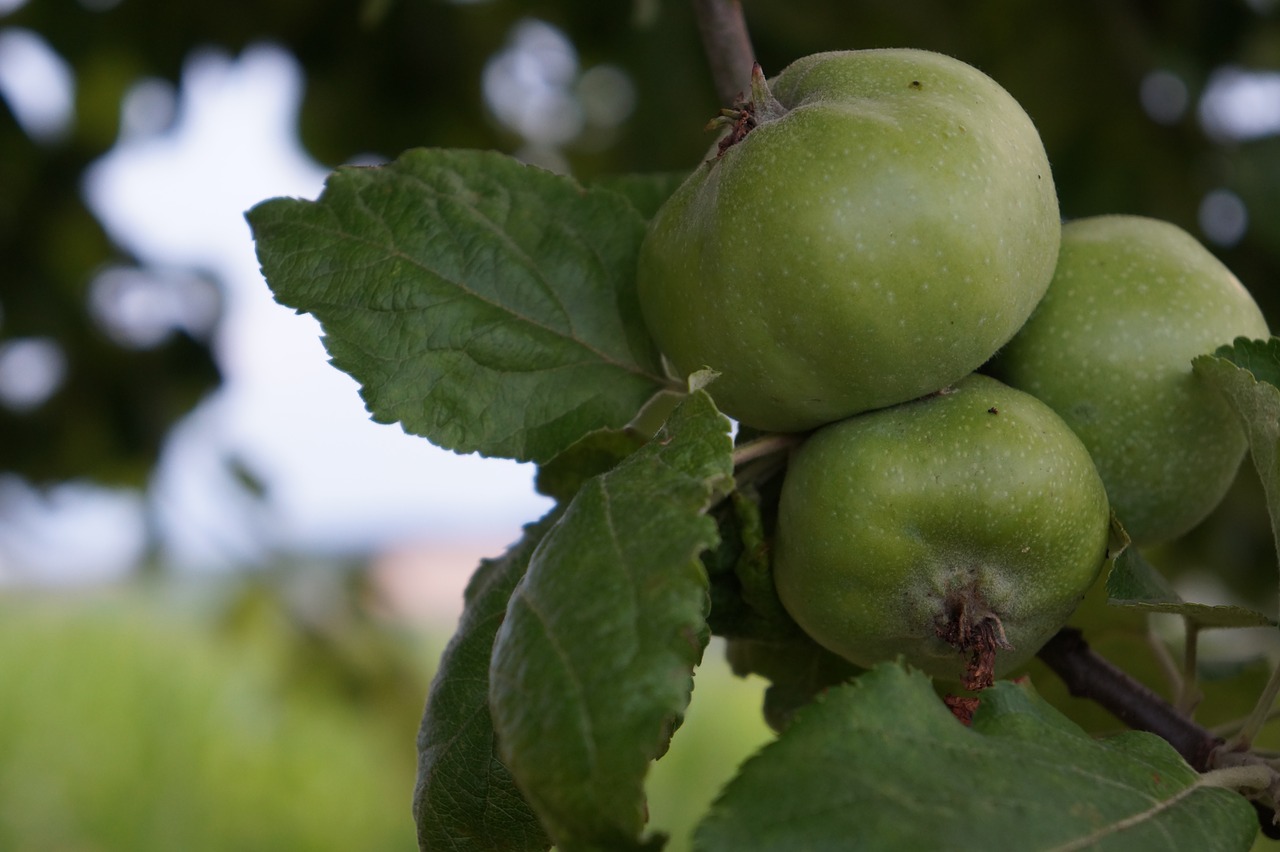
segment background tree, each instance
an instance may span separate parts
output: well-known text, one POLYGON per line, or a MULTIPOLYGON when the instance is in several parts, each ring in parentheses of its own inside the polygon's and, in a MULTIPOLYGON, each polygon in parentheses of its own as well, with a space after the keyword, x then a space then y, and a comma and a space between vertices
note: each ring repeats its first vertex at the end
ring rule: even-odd
MULTIPOLYGON (((199 11, 128 1, 111 6, 53 7, 37 1, 0 19, 0 27, 35 31, 72 65, 77 81, 77 118, 65 139, 32 139, 14 122, 0 123, 0 246, 7 272, 0 284, 0 343, 34 338, 53 342, 66 360, 65 382, 41 406, 10 405, 0 419, 4 469, 41 484, 87 476, 111 484, 145 484, 170 426, 219 380, 207 333, 182 331, 146 348, 117 345, 86 310, 93 278, 105 263, 137 264, 107 239, 80 199, 80 177, 116 140, 121 95, 146 75, 176 81, 191 50, 211 44, 235 51, 262 40, 276 41, 300 58, 308 78, 300 132, 309 151, 327 166, 388 158, 414 147, 492 148, 571 171, 585 181, 626 172, 680 172, 699 160, 710 140, 701 129, 720 104, 687 4, 649 0, 615 8, 592 2, 506 3, 386 2, 319 10, 272 2, 199 11), (485 85, 532 20, 565 37, 576 60, 554 80, 573 115, 564 118, 506 103, 485 85)), ((1280 55, 1280 27, 1268 3, 1087 4, 1041 10, 1010 2, 913 6, 875 2, 857 5, 759 0, 746 8, 758 56, 768 72, 816 50, 908 45, 957 55, 1000 81, 1035 119, 1052 162, 1065 217, 1109 212, 1145 214, 1176 222, 1204 239, 1250 287, 1275 326, 1280 232, 1278 120, 1259 107, 1229 108, 1244 92, 1270 92, 1280 55)), ((1273 601, 1272 546, 1256 481, 1247 472, 1224 507, 1191 537, 1151 555, 1172 574, 1209 564, 1247 599, 1273 601)))
MULTIPOLYGON (((0 408, 3 467, 42 482, 87 475, 107 481, 142 482, 168 425, 219 380, 204 342, 179 333, 147 349, 125 349, 109 341, 85 310, 87 287, 103 263, 131 263, 105 236, 82 202, 80 180, 85 168, 115 143, 122 95, 139 78, 157 77, 178 83, 183 62, 195 48, 217 46, 233 51, 267 39, 292 50, 306 70, 306 93, 300 130, 307 150, 328 166, 423 145, 519 150, 526 141, 485 106, 483 86, 486 64, 504 48, 521 20, 541 20, 560 30, 574 44, 582 70, 604 63, 622 70, 634 88, 634 109, 619 128, 587 128, 559 148, 577 176, 688 168, 709 142, 700 129, 718 104, 689 3, 655 0, 610 5, 571 0, 532 2, 376 2, 336 4, 317 11, 282 2, 230 4, 207 10, 130 0, 114 4, 27 3, 0 20, 0 28, 30 28, 71 65, 76 79, 76 118, 66 138, 33 141, 11 117, 0 123, 0 251, 6 270, 0 291, 5 339, 49 335, 63 349, 68 367, 61 391, 35 411, 0 408)), ((1204 236, 1198 217, 1209 193, 1226 190, 1243 202, 1249 224, 1231 244, 1211 244, 1273 314, 1277 297, 1268 286, 1280 261, 1280 138, 1262 100, 1249 118, 1261 131, 1234 130, 1216 118, 1228 104, 1206 96, 1234 71, 1268 71, 1280 63, 1280 22, 1267 2, 1092 3, 1035 8, 1007 0, 957 6, 940 1, 910 8, 875 0, 853 7, 814 0, 785 3, 757 0, 745 9, 760 61, 767 72, 816 50, 908 45, 959 56, 1001 81, 1033 117, 1051 155, 1065 217, 1108 211, 1159 215, 1204 236)))

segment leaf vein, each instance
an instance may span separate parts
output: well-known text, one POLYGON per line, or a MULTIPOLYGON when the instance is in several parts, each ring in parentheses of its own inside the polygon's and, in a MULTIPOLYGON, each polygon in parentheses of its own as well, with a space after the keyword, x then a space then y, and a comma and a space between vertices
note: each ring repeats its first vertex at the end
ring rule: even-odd
MULTIPOLYGON (((346 230, 330 230, 316 224, 302 224, 298 227, 332 239, 349 241, 371 248, 379 248, 388 252, 384 257, 365 266, 348 268, 357 270, 371 268, 392 258, 404 261, 462 294, 502 313, 513 323, 530 327, 586 351, 596 360, 629 374, 643 378, 657 385, 666 386, 672 384, 667 377, 656 374, 640 364, 624 362, 585 340, 516 312, 509 306, 485 297, 462 282, 454 280, 415 257, 404 252, 361 237, 346 230)), ((410 309, 393 307, 384 308, 347 301, 340 301, 316 296, 310 300, 311 306, 307 310, 319 317, 320 309, 327 308, 376 314, 383 313, 398 315, 409 313, 410 309)), ((315 254, 314 250, 303 249, 298 254, 315 254)))

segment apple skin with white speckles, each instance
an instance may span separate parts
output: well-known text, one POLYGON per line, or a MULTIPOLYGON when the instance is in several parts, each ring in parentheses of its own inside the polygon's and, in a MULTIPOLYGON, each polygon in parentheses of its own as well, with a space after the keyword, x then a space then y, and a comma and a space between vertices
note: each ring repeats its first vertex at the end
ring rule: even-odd
POLYGON ((1190 234, 1170 223, 1138 216, 1099 216, 1066 223, 1058 266, 1046 297, 1027 324, 992 365, 993 375, 1042 399, 1069 423, 1092 453, 1118 518, 1137 546, 1166 542, 1188 531, 1218 505, 1233 480, 1246 449, 1245 434, 1226 402, 1192 372, 1191 360, 1239 337, 1267 338, 1267 322, 1249 293, 1229 270, 1190 234))
POLYGON ((811 638, 862 667, 899 657, 935 677, 960 681, 968 657, 936 635, 961 600, 986 607, 1000 622, 1010 647, 996 652, 995 675, 999 677, 1026 662, 1066 622, 1105 564, 1111 517, 1103 486, 1085 447, 1061 419, 1041 401, 986 376, 972 374, 947 392, 835 423, 818 430, 793 454, 784 480, 774 543, 773 569, 776 588, 786 609, 811 638))
POLYGON ((812 55, 787 67, 769 86, 785 113, 760 124, 722 153, 699 166, 654 217, 640 253, 638 285, 642 310, 658 345, 682 377, 707 367, 721 374, 708 389, 724 413, 760 430, 799 431, 930 393, 978 368, 1020 328, 1048 286, 1058 249, 1060 222, 1056 193, 1043 144, 1029 116, 999 84, 963 62, 935 53, 906 49, 839 52, 812 55))

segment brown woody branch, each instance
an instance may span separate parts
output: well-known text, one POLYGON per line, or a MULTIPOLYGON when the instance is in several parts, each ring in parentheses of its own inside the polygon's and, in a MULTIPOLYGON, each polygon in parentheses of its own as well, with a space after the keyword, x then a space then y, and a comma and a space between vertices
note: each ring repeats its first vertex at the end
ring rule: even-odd
POLYGON ((755 58, 740 0, 693 0, 694 9, 718 98, 723 106, 730 107, 750 90, 751 73, 755 58))
POLYGON ((1181 713, 1162 697, 1093 651, 1076 628, 1063 628, 1039 651, 1039 656, 1063 681, 1072 695, 1093 700, 1132 728, 1157 734, 1170 743, 1192 767, 1201 772, 1209 771, 1212 753, 1224 741, 1181 713))
MULTIPOLYGON (((1110 712, 1131 728, 1156 734, 1165 740, 1197 771, 1206 772, 1212 769, 1216 752, 1224 741, 1183 714, 1159 695, 1093 651, 1076 628, 1062 628, 1037 654, 1063 681, 1071 695, 1092 700, 1110 712)), ((1275 823, 1275 810, 1255 799, 1254 804, 1263 832, 1270 837, 1280 836, 1280 828, 1275 823)))

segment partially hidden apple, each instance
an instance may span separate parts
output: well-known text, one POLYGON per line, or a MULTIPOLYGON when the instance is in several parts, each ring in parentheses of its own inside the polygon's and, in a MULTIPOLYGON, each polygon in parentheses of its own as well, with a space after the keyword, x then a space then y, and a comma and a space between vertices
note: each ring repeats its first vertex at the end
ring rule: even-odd
POLYGON ((821 645, 863 667, 898 657, 934 676, 978 689, 1027 661, 1065 623, 1101 571, 1107 554, 1111 517, 1103 486, 1085 447, 1056 413, 1032 396, 975 373, 941 393, 832 424, 814 432, 793 454, 784 479, 774 540, 773 573, 780 600, 799 626, 821 645))
POLYGON ((1139 216, 1101 216, 1072 221, 1064 226, 1060 260, 1047 295, 1027 324, 992 364, 993 375, 1042 399, 1065 419, 1090 450, 1120 521, 1136 546, 1160 543, 1186 533, 1220 502, 1236 474, 1246 448, 1245 433, 1225 401, 1192 372, 1192 359, 1239 337, 1264 338, 1270 333, 1263 315, 1241 282, 1193 236, 1173 224, 1139 216))
POLYGON ((1010 94, 985 74, 956 59, 926 51, 902 49, 822 53, 794 62, 767 85, 761 76, 716 156, 699 166, 657 213, 640 251, 637 286, 644 317, 661 350, 682 377, 706 367, 720 373, 708 390, 725 413, 758 430, 800 431, 930 393, 978 368, 1021 327, 1049 285, 1061 235, 1057 198, 1044 146, 1030 118, 1010 94))

